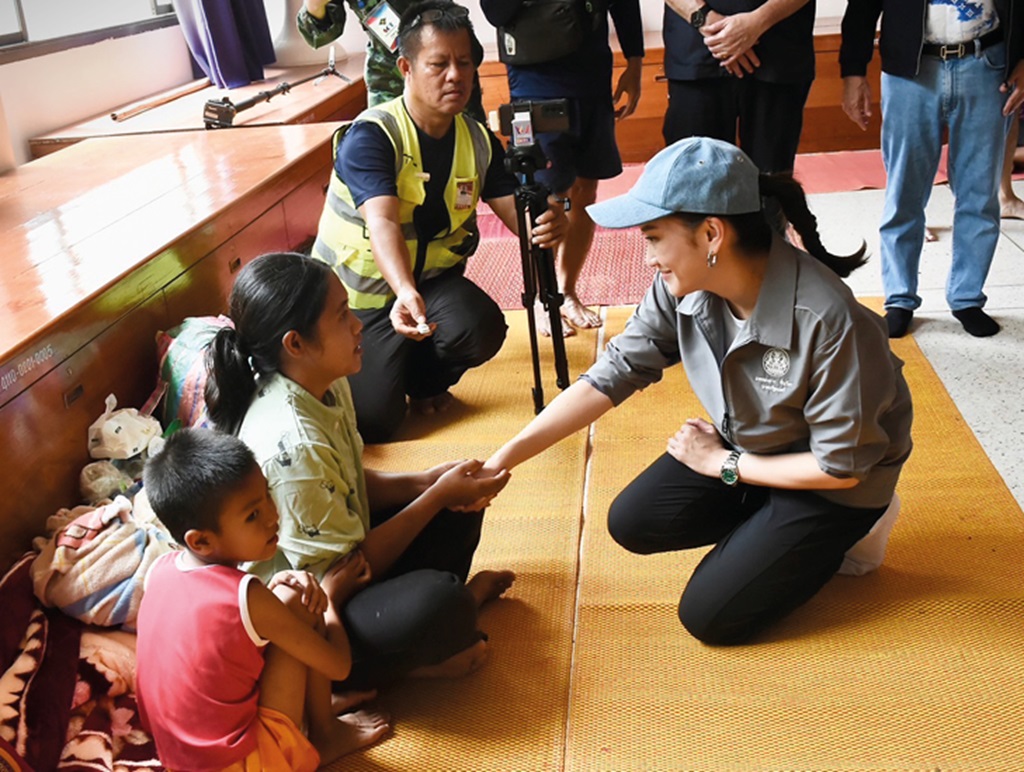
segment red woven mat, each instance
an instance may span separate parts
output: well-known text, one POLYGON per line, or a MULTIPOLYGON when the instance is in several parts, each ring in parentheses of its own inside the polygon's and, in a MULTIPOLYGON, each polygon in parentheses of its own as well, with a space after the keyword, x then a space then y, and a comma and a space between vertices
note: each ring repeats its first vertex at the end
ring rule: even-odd
MULTIPOLYGON (((593 306, 617 306, 637 303, 651 283, 654 272, 644 264, 645 243, 639 229, 611 230, 598 228, 590 251, 577 284, 578 295, 584 303, 593 306)), ((479 219, 483 238, 477 252, 468 262, 467 276, 491 295, 502 309, 522 308, 522 264, 518 240, 509 233, 495 216, 481 212, 479 219), (502 232, 501 236, 488 238, 484 234, 502 232)))

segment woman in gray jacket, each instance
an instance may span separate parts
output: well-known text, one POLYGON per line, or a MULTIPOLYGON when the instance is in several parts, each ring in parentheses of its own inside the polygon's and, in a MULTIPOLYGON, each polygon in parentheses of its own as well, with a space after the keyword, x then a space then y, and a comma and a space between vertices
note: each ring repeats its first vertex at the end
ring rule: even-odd
POLYGON ((898 505, 894 487, 911 448, 912 407, 900 360, 890 353, 884 321, 859 303, 840 278, 864 262, 864 248, 851 257, 834 257, 823 248, 800 186, 790 177, 761 175, 744 153, 728 143, 700 137, 681 140, 655 155, 629 193, 587 208, 598 225, 616 228, 640 226, 648 242, 647 262, 659 274, 622 333, 611 341, 595 365, 489 459, 483 471, 513 467, 588 424, 638 390, 659 380, 664 369, 682 360, 691 386, 708 415, 690 418, 668 439, 667 450, 618 495, 609 512, 609 530, 617 542, 634 553, 646 554, 715 545, 702 560, 682 593, 679 620, 697 638, 711 644, 742 643, 813 596, 838 571, 862 573, 879 565, 898 505), (763 197, 775 198, 811 254, 800 251, 777 236, 762 211, 763 197))

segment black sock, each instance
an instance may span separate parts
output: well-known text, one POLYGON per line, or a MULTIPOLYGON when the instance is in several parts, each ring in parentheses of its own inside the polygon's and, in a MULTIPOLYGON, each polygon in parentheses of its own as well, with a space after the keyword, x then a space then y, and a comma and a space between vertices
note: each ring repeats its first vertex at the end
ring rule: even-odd
POLYGON ((888 330, 888 334, 890 338, 899 338, 904 336, 908 332, 913 316, 913 311, 911 310, 898 307, 886 308, 885 318, 888 330))
POLYGON ((994 335, 1000 331, 1000 325, 979 307, 972 307, 964 309, 951 311, 953 316, 960 321, 966 331, 973 336, 980 337, 986 337, 994 335))

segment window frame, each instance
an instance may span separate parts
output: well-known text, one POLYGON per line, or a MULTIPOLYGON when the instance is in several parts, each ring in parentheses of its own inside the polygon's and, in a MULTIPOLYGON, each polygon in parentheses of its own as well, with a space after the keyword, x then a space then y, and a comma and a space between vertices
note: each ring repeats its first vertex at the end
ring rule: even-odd
POLYGON ((4 47, 21 44, 26 42, 26 24, 23 10, 21 0, 15 0, 13 4, 18 23, 18 31, 10 34, 0 35, 0 50, 4 47))
POLYGON ((20 42, 5 43, 5 39, 12 40, 16 35, 0 36, 0 66, 94 44, 105 40, 126 37, 172 26, 177 26, 179 22, 170 3, 163 0, 150 0, 155 12, 166 8, 167 12, 149 19, 45 40, 30 42, 25 41, 25 24, 21 6, 21 0, 15 0, 21 26, 20 42))

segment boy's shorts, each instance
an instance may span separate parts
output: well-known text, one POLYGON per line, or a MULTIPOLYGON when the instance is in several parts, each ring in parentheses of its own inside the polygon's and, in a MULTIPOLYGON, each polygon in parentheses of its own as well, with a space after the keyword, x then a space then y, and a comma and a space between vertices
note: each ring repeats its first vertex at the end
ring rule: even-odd
POLYGON ((224 772, 260 772, 272 770, 294 770, 298 772, 314 772, 320 766, 320 755, 301 731, 288 716, 274 709, 266 707, 259 707, 256 726, 257 746, 248 756, 227 768, 224 772))
MULTIPOLYGON (((577 177, 596 180, 612 178, 620 174, 623 168, 615 137, 615 117, 614 108, 610 94, 606 97, 589 97, 569 99, 570 128, 569 132, 537 134, 537 141, 550 163, 550 167, 537 172, 536 179, 555 193, 564 193, 569 189, 577 177)), ((520 97, 515 99, 530 99, 537 101, 543 98, 520 97)))

